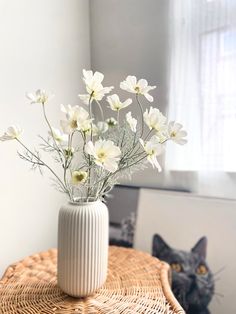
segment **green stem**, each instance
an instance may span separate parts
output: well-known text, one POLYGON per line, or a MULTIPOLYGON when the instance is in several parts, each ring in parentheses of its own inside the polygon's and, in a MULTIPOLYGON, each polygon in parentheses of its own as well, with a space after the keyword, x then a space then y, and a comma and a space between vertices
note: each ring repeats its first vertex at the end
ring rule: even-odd
MULTIPOLYGON (((120 148, 122 149, 123 148, 123 144, 125 135, 125 129, 123 132, 122 140, 121 138, 120 148)), ((119 141, 118 144, 119 146, 119 141)))
POLYGON ((146 141, 148 137, 151 133, 153 130, 152 128, 147 134, 145 138, 144 137, 144 141, 146 141))
MULTIPOLYGON (((138 151, 139 149, 138 147, 135 151, 135 147, 137 143, 136 142, 136 136, 134 137, 133 148, 132 146, 131 150, 129 150, 126 156, 126 157, 128 156, 133 152, 135 155, 138 151)), ((153 130, 152 128, 147 134, 145 138, 144 137, 144 142, 146 141, 148 137, 151 133, 153 130)))
POLYGON ((91 108, 92 100, 91 102, 93 94, 93 92, 90 96, 89 101, 89 114, 91 121, 91 127, 90 138, 92 142, 93 131, 92 133, 93 124, 92 119, 93 119, 92 112, 92 106, 91 108))
MULTIPOLYGON (((89 198, 90 191, 91 179, 91 157, 89 154, 89 161, 88 178, 88 183, 87 194, 87 198, 89 198)), ((89 111, 90 119, 92 119, 92 110, 91 106, 93 93, 90 95, 89 102, 89 111)), ((93 132, 92 127, 93 129, 92 120, 91 122, 91 127, 90 138, 92 142, 93 132)), ((86 135, 84 138, 84 143, 86 143, 86 135)))
POLYGON ((50 123, 48 119, 46 114, 45 107, 44 103, 42 103, 43 110, 43 114, 46 122, 48 126, 51 133, 51 135, 53 139, 54 144, 57 149, 58 154, 61 162, 63 165, 63 161, 61 157, 60 150, 60 149, 54 137, 52 128, 50 123))
POLYGON ((142 138, 144 126, 143 110, 143 109, 138 97, 138 94, 136 94, 136 99, 140 109, 141 113, 141 120, 142 124, 141 127, 141 131, 140 138, 142 138))
POLYGON ((67 185, 66 175, 67 171, 67 160, 65 161, 64 172, 64 183, 66 187, 67 185))
POLYGON ((23 147, 34 157, 40 162, 42 163, 42 165, 46 167, 56 178, 59 182, 64 191, 70 196, 69 190, 67 188, 64 184, 59 177, 50 166, 49 166, 42 160, 29 149, 18 139, 16 137, 16 139, 20 144, 23 147))
POLYGON ((169 140, 171 139, 168 139, 170 138, 166 139, 159 144, 163 144, 169 140))
POLYGON ((104 114, 101 106, 99 102, 96 100, 96 102, 99 108, 101 115, 102 121, 104 121, 104 114))
POLYGON ((119 125, 119 110, 117 110, 117 117, 118 127, 119 125))
POLYGON ((68 140, 68 150, 67 154, 68 154, 67 156, 65 155, 64 173, 64 183, 68 190, 70 194, 70 198, 74 197, 73 196, 73 190, 72 193, 71 192, 69 186, 68 188, 67 177, 67 171, 70 163, 70 161, 68 165, 68 161, 70 157, 70 151, 71 147, 72 135, 69 135, 68 140))

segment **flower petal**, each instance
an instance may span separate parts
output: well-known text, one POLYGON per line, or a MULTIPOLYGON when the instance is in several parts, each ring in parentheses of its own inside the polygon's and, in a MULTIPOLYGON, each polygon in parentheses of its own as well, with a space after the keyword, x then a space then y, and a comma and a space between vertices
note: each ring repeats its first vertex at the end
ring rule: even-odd
POLYGON ((85 152, 90 155, 96 156, 96 153, 94 145, 92 141, 89 141, 85 146, 85 152))
POLYGON ((115 159, 111 158, 107 158, 109 159, 106 159, 103 165, 105 169, 109 171, 110 172, 114 173, 118 168, 118 165, 115 159))
POLYGON ((101 83, 102 82, 104 78, 104 74, 101 73, 96 71, 93 76, 93 80, 98 82, 101 83))
POLYGON ((132 103, 132 100, 133 99, 129 98, 123 102, 122 107, 123 108, 124 108, 128 106, 132 103))
POLYGON ((150 102, 153 102, 154 98, 153 100, 153 96, 149 95, 151 94, 145 93, 144 95, 146 99, 150 102))
POLYGON ((148 84, 147 80, 143 79, 140 79, 137 84, 138 88, 139 86, 141 90, 147 87, 148 85, 148 84))

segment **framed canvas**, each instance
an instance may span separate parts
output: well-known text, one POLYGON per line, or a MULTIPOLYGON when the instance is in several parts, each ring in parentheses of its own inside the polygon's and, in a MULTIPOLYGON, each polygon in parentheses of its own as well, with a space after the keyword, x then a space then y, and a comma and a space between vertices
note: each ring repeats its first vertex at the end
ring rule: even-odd
POLYGON ((133 247, 133 243, 135 228, 136 216, 138 204, 139 192, 139 187, 131 187, 123 185, 116 185, 110 193, 106 200, 109 211, 110 227, 109 233, 111 245, 116 245, 128 247, 133 247))

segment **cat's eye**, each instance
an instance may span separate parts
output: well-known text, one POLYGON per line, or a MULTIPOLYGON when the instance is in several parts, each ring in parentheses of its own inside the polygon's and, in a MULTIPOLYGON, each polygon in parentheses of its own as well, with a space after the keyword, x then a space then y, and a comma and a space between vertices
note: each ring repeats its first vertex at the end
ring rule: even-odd
POLYGON ((181 264, 177 263, 172 263, 171 266, 172 270, 174 270, 176 272, 181 272, 182 271, 182 267, 181 264))
POLYGON ((207 267, 203 264, 200 264, 197 269, 196 272, 198 275, 205 275, 208 271, 207 267))

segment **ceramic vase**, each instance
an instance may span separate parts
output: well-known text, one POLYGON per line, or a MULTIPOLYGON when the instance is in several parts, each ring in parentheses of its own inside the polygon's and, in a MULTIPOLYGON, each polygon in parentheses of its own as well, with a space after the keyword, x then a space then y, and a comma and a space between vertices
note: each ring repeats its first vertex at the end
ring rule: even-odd
POLYGON ((107 275, 108 257, 108 210, 105 204, 99 201, 93 202, 71 202, 61 207, 59 214, 58 233, 58 285, 66 294, 76 297, 84 297, 89 295, 104 284, 107 275))

